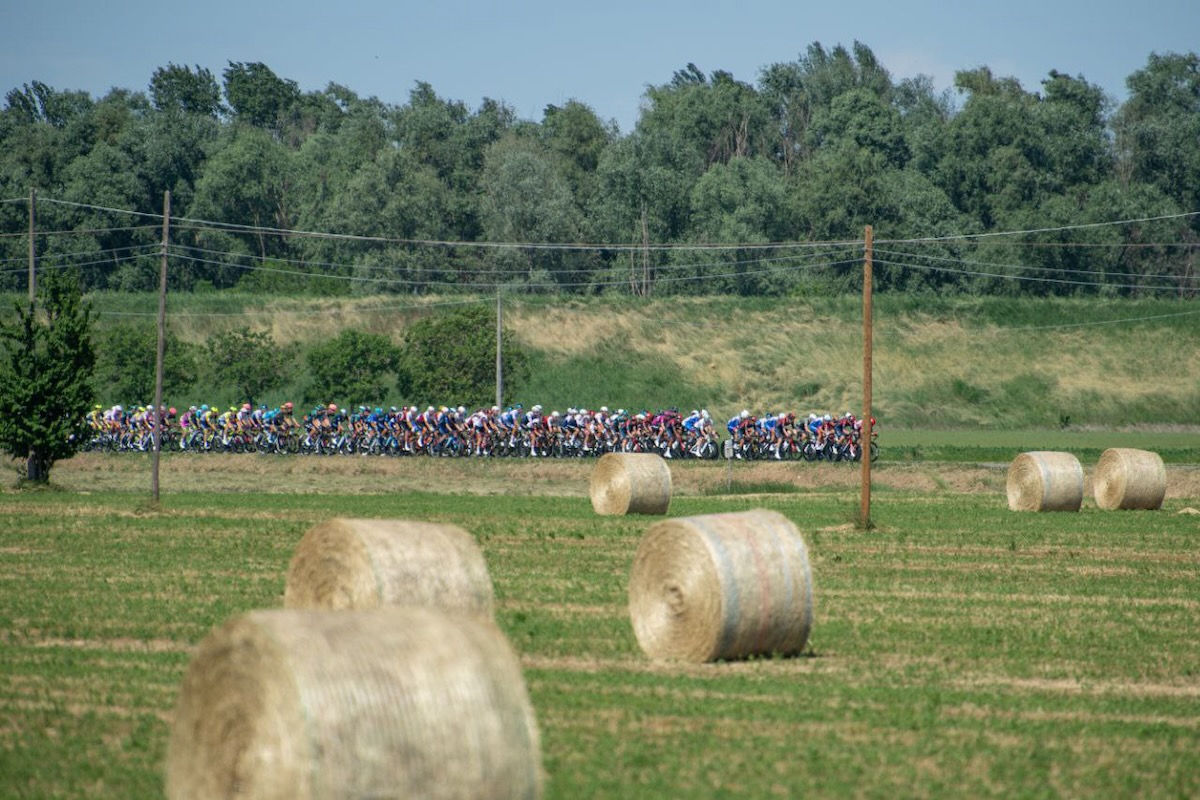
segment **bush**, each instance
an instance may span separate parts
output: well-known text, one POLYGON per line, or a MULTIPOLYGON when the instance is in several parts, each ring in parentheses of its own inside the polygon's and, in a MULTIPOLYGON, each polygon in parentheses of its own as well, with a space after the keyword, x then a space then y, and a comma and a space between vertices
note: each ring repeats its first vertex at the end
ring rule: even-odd
POLYGON ((385 336, 347 329, 335 338, 315 347, 308 353, 307 358, 313 382, 306 395, 307 403, 337 401, 349 405, 362 404, 379 405, 386 394, 385 383, 389 374, 396 371, 400 355, 399 349, 385 336))
MULTIPOLYGON (((463 404, 475 406, 489 405, 495 400, 496 330, 496 313, 489 307, 475 306, 419 320, 407 330, 399 364, 397 387, 404 397, 418 403, 428 402, 463 404)), ((505 328, 501 334, 502 363, 504 390, 510 396, 517 392, 528 378, 528 359, 525 353, 513 340, 510 332, 505 328)))

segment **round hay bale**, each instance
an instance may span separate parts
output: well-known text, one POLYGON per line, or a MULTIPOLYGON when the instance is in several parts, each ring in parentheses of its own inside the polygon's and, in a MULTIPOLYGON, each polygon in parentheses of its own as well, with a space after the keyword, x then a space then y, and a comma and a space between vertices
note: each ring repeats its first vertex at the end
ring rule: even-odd
POLYGON ((699 662, 773 654, 790 655, 803 651, 813 621, 813 586, 806 544, 795 526, 783 515, 768 509, 663 520, 649 528, 635 553, 629 587, 630 614, 637 641, 651 659, 699 662))
POLYGON ((666 460, 656 454, 607 453, 600 458, 591 476, 590 483, 590 496, 595 513, 603 515, 616 515, 635 514, 658 515, 666 514, 670 505, 672 486, 671 472, 666 460))
POLYGON ((1156 510, 1160 508, 1165 497, 1167 480, 1165 467, 1160 455, 1154 452, 1129 448, 1109 448, 1103 452, 1096 468, 1093 481, 1094 496, 1098 507, 1107 510, 1126 510, 1135 509, 1156 510))
POLYGON ((490 616, 493 612, 493 588, 482 552, 471 534, 454 525, 424 522, 334 518, 309 530, 300 542, 289 565, 284 596, 284 607, 339 610, 411 605, 490 616))
POLYGON ((1082 504, 1084 481, 1082 466, 1076 457, 1070 453, 1049 451, 1031 451, 1019 455, 1011 462, 1007 478, 1007 493, 1009 509, 1016 511, 1078 511, 1082 504))
POLYGON ((538 797, 542 789, 539 734, 518 661, 505 638, 490 620, 416 608, 389 608, 351 613, 304 610, 253 611, 229 621, 201 642, 184 676, 170 732, 166 764, 166 789, 169 798, 245 797, 258 799, 400 797, 538 797))

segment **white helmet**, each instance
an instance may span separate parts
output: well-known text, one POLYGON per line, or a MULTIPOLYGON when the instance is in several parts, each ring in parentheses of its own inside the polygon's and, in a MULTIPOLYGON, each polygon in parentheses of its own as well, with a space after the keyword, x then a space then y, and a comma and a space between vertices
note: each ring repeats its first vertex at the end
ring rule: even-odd
POLYGON ((831 421, 831 418, 832 419, 830 414, 826 413, 823 417, 823 421, 831 421))
POLYGON ((749 411, 745 409, 743 409, 740 413, 740 418, 745 419, 749 417, 750 415, 749 411))
POLYGON ((710 417, 709 413, 707 409, 702 409, 701 412, 701 417, 704 419, 710 419, 710 417))
POLYGON ((609 410, 607 406, 601 406, 600 411, 601 413, 605 413, 605 414, 609 413, 609 410))

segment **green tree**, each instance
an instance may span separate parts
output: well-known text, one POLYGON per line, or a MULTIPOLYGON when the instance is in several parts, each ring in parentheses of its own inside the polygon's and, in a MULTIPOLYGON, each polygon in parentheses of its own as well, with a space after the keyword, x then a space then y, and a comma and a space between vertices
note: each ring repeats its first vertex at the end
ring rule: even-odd
MULTIPOLYGON (((781 175, 771 162, 764 158, 735 158, 727 164, 714 164, 697 182, 691 194, 692 239, 706 242, 734 244, 782 241, 791 227, 787 189, 781 175)), ((794 272, 778 262, 778 253, 773 253, 764 261, 762 252, 750 249, 714 250, 682 252, 679 259, 706 262, 708 266, 700 274, 714 275, 704 282, 680 284, 679 288, 702 292, 723 290, 745 295, 778 294, 791 285, 794 272)))
MULTIPOLYGON (((150 406, 155 393, 157 336, 155 326, 151 324, 118 324, 99 334, 96 350, 96 385, 103 388, 104 396, 97 399, 115 402, 133 402, 150 406)), ((184 392, 193 385, 197 377, 197 365, 189 346, 168 331, 165 343, 163 396, 168 399, 184 392)))
POLYGON ((277 133, 301 97, 298 85, 295 81, 279 78, 271 69, 261 62, 244 63, 231 61, 223 74, 226 98, 230 107, 238 118, 254 126, 271 130, 277 133))
POLYGON ((279 346, 269 332, 255 332, 244 328, 217 333, 209 339, 206 346, 211 377, 215 385, 228 388, 236 393, 236 400, 253 404, 255 400, 270 390, 281 386, 288 377, 288 368, 295 361, 295 346, 279 346))
POLYGON ((373 406, 381 403, 386 394, 386 381, 389 374, 396 371, 400 355, 400 349, 385 336, 346 328, 336 337, 311 349, 307 356, 312 383, 305 402, 327 402, 333 398, 348 405, 369 404, 373 406))
MULTIPOLYGON (((550 153, 537 141, 511 134, 490 147, 481 184, 480 215, 487 241, 517 243, 576 242, 582 225, 581 214, 575 204, 569 183, 555 167, 550 153)), ((578 254, 548 249, 531 249, 522 251, 507 250, 496 255, 497 268, 504 271, 499 280, 503 282, 527 280, 540 285, 554 278, 564 283, 580 283, 582 259, 578 254)))
POLYGON ((153 106, 160 111, 173 111, 215 118, 223 111, 220 88, 212 72, 197 65, 194 69, 169 63, 167 67, 154 70, 149 87, 153 106))
POLYGON ((0 335, 7 357, 0 365, 0 446, 14 458, 26 458, 26 479, 41 483, 48 482, 51 468, 55 461, 71 457, 84 440, 87 429, 85 417, 91 403, 94 356, 91 334, 91 306, 83 301, 76 277, 63 272, 46 272, 39 285, 40 304, 16 305, 16 323, 0 323, 0 335))
MULTIPOLYGON (((265 132, 251 127, 239 126, 225 134, 214 148, 197 183, 192 213, 208 219, 233 222, 258 228, 290 229, 294 183, 291 167, 291 153, 265 132)), ((237 234, 246 249, 263 257, 282 255, 286 249, 283 237, 260 232, 237 234)), ((212 234, 204 241, 215 249, 231 249, 221 240, 229 234, 212 234)))
MULTIPOLYGON (((496 314, 490 307, 475 306, 419 320, 406 331, 399 365, 398 390, 406 397, 415 398, 414 402, 450 403, 479 406, 490 404, 495 396, 496 314)), ((528 378, 528 358, 506 327, 501 334, 502 364, 505 392, 511 396, 528 378)))
MULTIPOLYGON (((1127 80, 1130 96, 1120 109, 1114 122, 1122 172, 1126 179, 1152 184, 1186 210, 1200 210, 1200 55, 1190 52, 1186 54, 1152 54, 1144 68, 1132 74, 1127 80)), ((1200 233, 1200 221, 1193 221, 1193 228, 1200 233)))

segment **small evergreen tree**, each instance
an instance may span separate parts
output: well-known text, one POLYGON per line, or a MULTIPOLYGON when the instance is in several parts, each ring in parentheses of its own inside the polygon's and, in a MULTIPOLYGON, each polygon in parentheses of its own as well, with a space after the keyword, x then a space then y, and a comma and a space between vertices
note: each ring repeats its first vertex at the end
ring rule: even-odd
POLYGON ((91 381, 95 359, 91 336, 91 306, 83 301, 76 276, 62 272, 46 272, 39 286, 39 303, 16 304, 17 320, 13 323, 0 323, 0 338, 5 350, 0 366, 0 448, 15 458, 26 458, 26 480, 46 484, 53 462, 71 457, 87 438, 86 415, 93 397, 91 381))

